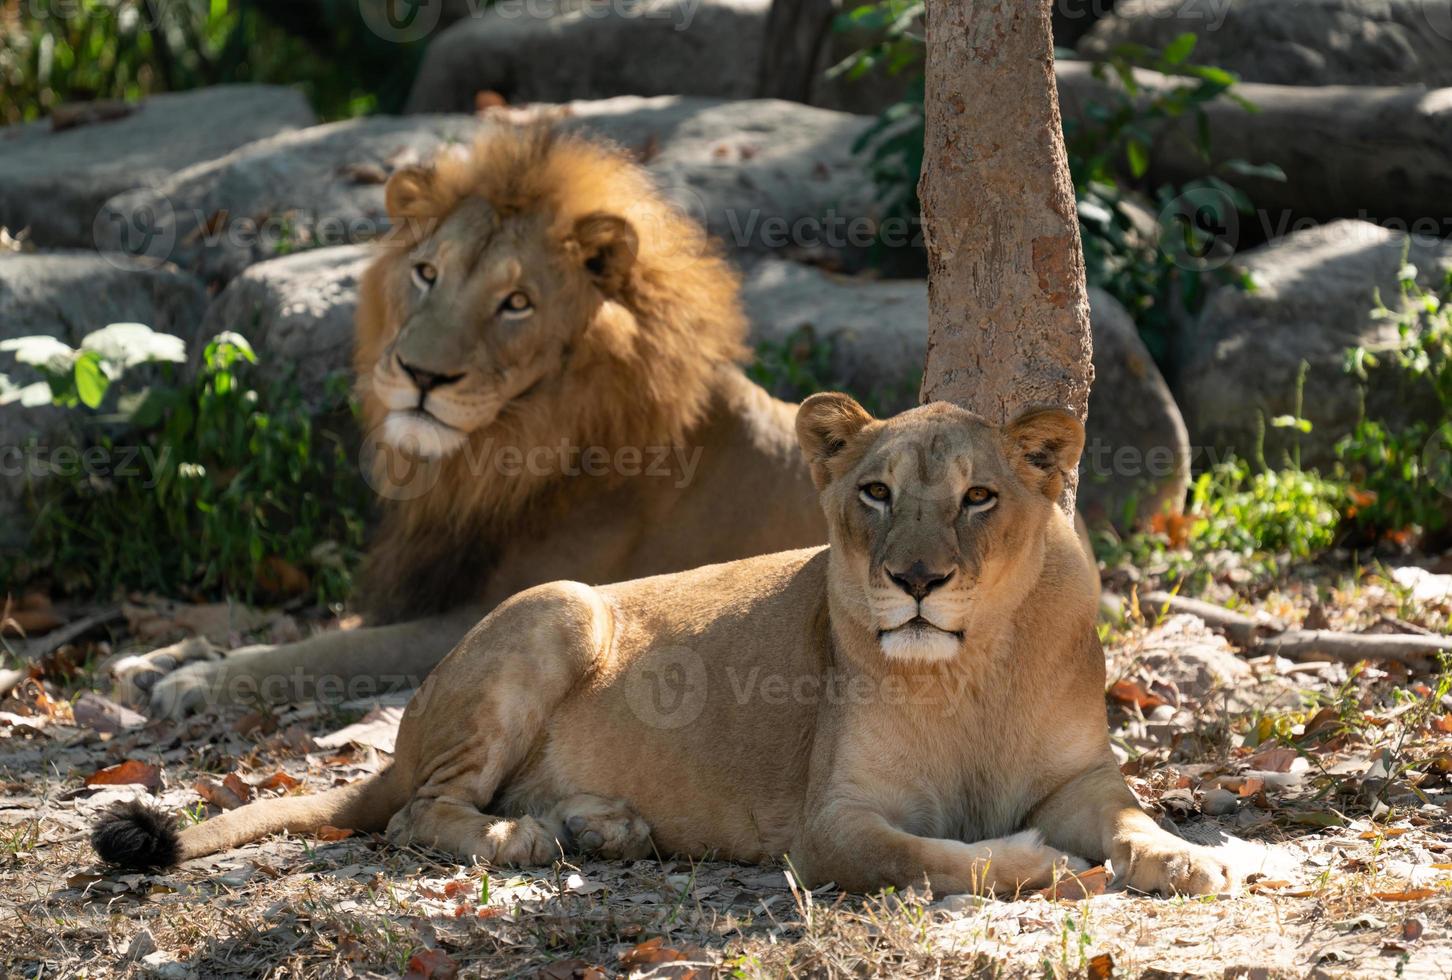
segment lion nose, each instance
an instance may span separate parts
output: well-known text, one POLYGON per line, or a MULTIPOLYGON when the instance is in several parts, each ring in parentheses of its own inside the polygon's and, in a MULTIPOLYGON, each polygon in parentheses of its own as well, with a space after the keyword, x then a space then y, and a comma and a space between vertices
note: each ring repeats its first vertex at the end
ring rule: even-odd
POLYGON ((397 362, 400 368, 413 382, 422 393, 428 393, 436 388, 457 382, 465 376, 461 373, 455 374, 446 374, 426 370, 413 366, 398 357, 397 362))
POLYGON ((952 570, 941 572, 930 569, 923 561, 917 560, 908 569, 901 571, 888 571, 888 576, 897 586, 920 602, 929 594, 949 581, 954 574, 952 570))

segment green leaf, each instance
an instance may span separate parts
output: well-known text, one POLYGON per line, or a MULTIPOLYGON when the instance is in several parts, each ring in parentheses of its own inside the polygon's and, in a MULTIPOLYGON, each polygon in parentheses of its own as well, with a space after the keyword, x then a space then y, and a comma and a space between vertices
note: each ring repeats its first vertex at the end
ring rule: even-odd
POLYGON ((74 365, 74 374, 77 394, 83 404, 92 409, 99 408, 111 382, 103 367, 101 355, 94 351, 87 351, 77 358, 74 365))
POLYGON ((1142 177, 1149 170, 1149 157, 1147 147, 1138 140, 1130 140, 1125 147, 1132 174, 1136 178, 1142 177))
POLYGON ((1222 167, 1234 175, 1259 178, 1281 182, 1287 182, 1287 177, 1283 169, 1274 163, 1262 164, 1253 164, 1247 161, 1238 159, 1225 162, 1222 167))
POLYGON ((113 364, 123 369, 146 363, 160 362, 181 363, 186 362, 186 345, 182 338, 158 332, 142 323, 113 323, 88 335, 81 342, 81 351, 94 351, 113 364))
POLYGON ((1163 58, 1167 63, 1175 65, 1184 63, 1194 51, 1198 41, 1197 34, 1187 32, 1179 35, 1164 49, 1163 58))

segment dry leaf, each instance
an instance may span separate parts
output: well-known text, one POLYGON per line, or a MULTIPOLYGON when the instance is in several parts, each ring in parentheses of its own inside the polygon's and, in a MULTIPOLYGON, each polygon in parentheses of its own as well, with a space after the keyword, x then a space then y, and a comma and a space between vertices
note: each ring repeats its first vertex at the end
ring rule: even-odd
POLYGON ((194 790, 208 802, 224 810, 232 810, 244 805, 250 799, 251 789, 240 777, 233 772, 220 781, 209 777, 203 777, 194 784, 194 790))
POLYGON ((1421 920, 1414 917, 1404 920, 1401 926, 1401 937, 1404 942, 1417 942, 1422 936, 1424 932, 1424 925, 1421 920))
POLYGON ((1086 975, 1095 980, 1108 980, 1114 976, 1114 962, 1110 953, 1102 953, 1090 958, 1086 968, 1086 975))
POLYGON ((101 770, 86 778, 85 785, 90 786, 140 784, 150 791, 156 791, 161 785, 161 771, 159 767, 137 760, 127 760, 121 763, 101 770))
POLYGON ((458 974, 459 965, 440 949, 426 949, 418 952, 410 958, 404 980, 451 980, 458 974))
POLYGON ((269 790, 280 789, 287 793, 301 786, 301 781, 281 770, 279 770, 256 786, 258 790, 269 790))
POLYGON ((352 829, 340 828, 329 825, 323 825, 317 830, 313 836, 319 841, 328 842, 340 841, 348 838, 352 836, 354 832, 352 829))
POLYGON ((1388 828, 1375 828, 1365 831, 1358 835, 1359 839, 1364 840, 1375 840, 1379 838, 1390 838, 1400 836, 1409 832, 1411 828, 1386 827, 1388 828))
POLYGON ((555 962, 539 969, 535 975, 535 980, 605 980, 607 975, 603 968, 583 959, 574 958, 555 962))
POLYGON ((621 969, 628 971, 639 968, 680 961, 686 959, 685 954, 675 949, 664 946, 662 937, 656 937, 640 943, 631 949, 620 954, 621 969))
POLYGON ((143 727, 147 720, 144 716, 97 693, 87 691, 73 704, 73 713, 76 724, 100 732, 114 734, 130 729, 143 727))
POLYGON ((1247 767, 1254 770, 1273 772, 1290 772, 1296 760, 1300 757, 1298 752, 1294 749, 1286 747, 1277 746, 1263 750, 1246 760, 1247 767))
POLYGON ((1139 683, 1129 680, 1119 680, 1112 685, 1109 692, 1109 696, 1122 704, 1136 707, 1141 711, 1148 711, 1168 703, 1165 700, 1146 691, 1139 683))
POLYGON ((1417 888, 1400 891, 1380 892, 1373 893, 1372 897, 1382 901, 1395 902, 1401 902, 1418 901, 1433 897, 1438 893, 1435 889, 1425 888, 1417 888))
POLYGON ((1109 878, 1107 869, 1101 865, 1073 875, 1068 875, 1058 880, 1055 884, 1041 890, 1037 893, 1049 900, 1067 900, 1076 901, 1105 893, 1109 878))

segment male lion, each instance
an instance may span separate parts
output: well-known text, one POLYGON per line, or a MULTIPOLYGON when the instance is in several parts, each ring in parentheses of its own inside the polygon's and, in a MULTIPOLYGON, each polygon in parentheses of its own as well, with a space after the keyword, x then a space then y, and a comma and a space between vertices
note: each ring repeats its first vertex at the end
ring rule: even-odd
POLYGON ((1083 445, 1083 428, 1060 409, 1032 412, 1001 428, 948 404, 931 404, 880 423, 844 394, 824 394, 803 403, 796 425, 828 521, 830 545, 597 588, 566 582, 537 587, 504 603, 471 632, 427 680, 405 712, 391 769, 322 795, 261 801, 177 833, 151 811, 135 805, 110 813, 92 837, 102 858, 134 866, 165 864, 249 842, 279 830, 305 832, 324 825, 388 831, 391 838, 497 864, 545 864, 564 849, 621 857, 660 853, 761 862, 788 852, 805 881, 858 891, 928 882, 936 894, 1041 885, 1074 856, 1111 860, 1119 877, 1136 889, 1198 893, 1227 889, 1232 870, 1213 853, 1163 831, 1140 809, 1117 768, 1107 737, 1104 658, 1094 629, 1096 576, 1057 500, 1083 445))
POLYGON ((372 626, 279 646, 247 647, 222 658, 201 639, 125 660, 115 667, 119 696, 161 715, 180 715, 209 702, 374 696, 382 687, 413 688, 486 612, 521 589, 561 578, 603 584, 822 542, 826 531, 792 434, 793 409, 749 382, 740 369, 746 331, 735 275, 692 221, 661 197, 645 172, 614 150, 583 138, 529 129, 498 131, 467 151, 445 153, 429 167, 401 169, 385 188, 393 230, 361 283, 354 358, 369 444, 381 448, 371 480, 384 499, 384 513, 366 564, 360 608, 372 626))

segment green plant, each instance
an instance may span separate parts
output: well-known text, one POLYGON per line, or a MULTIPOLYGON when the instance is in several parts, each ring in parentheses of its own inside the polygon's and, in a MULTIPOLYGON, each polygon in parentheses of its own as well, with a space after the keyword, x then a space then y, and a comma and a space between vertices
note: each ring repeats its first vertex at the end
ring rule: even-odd
POLYGON ((422 50, 422 44, 402 45, 378 37, 368 30, 355 0, 114 0, 0 0, 0 124, 29 121, 43 116, 62 103, 96 98, 135 99, 155 93, 226 83, 257 82, 300 85, 324 118, 345 118, 376 110, 399 111, 422 50))
MULTIPOLYGON (((1418 532, 1441 532, 1448 526, 1449 497, 1452 492, 1452 426, 1421 421, 1398 424, 1367 418, 1364 412, 1355 429, 1336 444, 1337 455, 1356 485, 1354 523, 1375 536, 1407 537, 1418 532)), ((1417 268, 1405 262, 1399 274, 1400 310, 1389 309, 1378 294, 1374 316, 1396 322, 1398 339, 1392 346, 1378 350, 1356 348, 1348 352, 1345 366, 1364 384, 1410 385, 1431 392, 1442 420, 1452 418, 1452 272, 1448 273, 1438 289, 1428 290, 1417 284, 1417 268), (1395 367, 1401 378, 1387 377, 1395 367)))
POLYGON ((39 403, 46 388, 53 403, 87 413, 79 445, 30 449, 47 473, 31 487, 32 536, 22 564, 31 576, 46 574, 69 589, 105 592, 118 587, 215 596, 287 595, 307 589, 321 601, 339 601, 348 594, 350 573, 362 545, 367 491, 342 437, 325 421, 347 407, 345 378, 329 384, 321 406, 305 404, 288 378, 261 385, 255 378, 256 355, 241 336, 224 332, 206 345, 194 376, 177 383, 172 366, 186 357, 181 341, 126 323, 91 334, 74 350, 50 338, 27 338, 4 345, 46 378, 25 388, 5 381, 3 400, 39 403), (129 384, 146 364, 144 384, 129 384))

